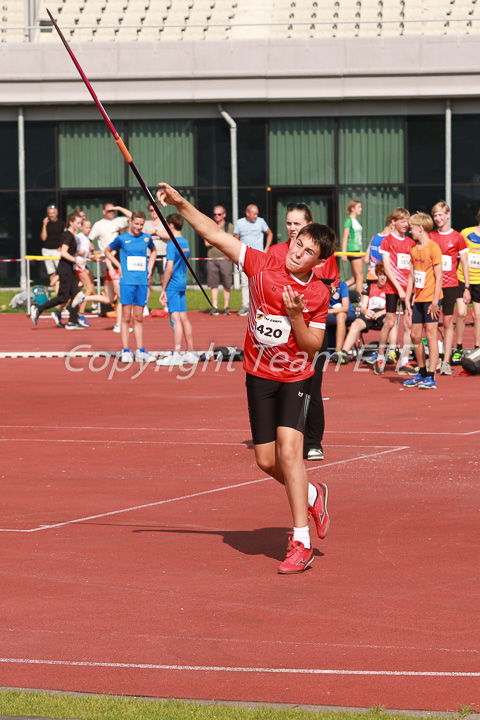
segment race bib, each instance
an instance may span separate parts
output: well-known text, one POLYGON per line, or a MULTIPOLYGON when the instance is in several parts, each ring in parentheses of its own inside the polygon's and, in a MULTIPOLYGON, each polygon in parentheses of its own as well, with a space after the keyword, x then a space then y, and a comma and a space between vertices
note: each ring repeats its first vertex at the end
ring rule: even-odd
POLYGON ((442 255, 442 267, 443 271, 451 271, 452 269, 452 260, 451 256, 447 255, 442 255))
POLYGON ((424 271, 414 270, 414 280, 415 288, 419 289, 423 289, 425 286, 426 272, 424 271))
POLYGON ((368 307, 369 310, 376 311, 384 309, 386 306, 386 299, 378 296, 374 296, 374 297, 369 298, 368 307))
POLYGON ((146 271, 146 257, 142 256, 127 256, 127 271, 146 271))
POLYGON ((291 330, 291 320, 286 316, 266 315, 259 311, 256 316, 254 332, 257 341, 263 345, 274 346, 287 344, 291 330))
POLYGON ((404 269, 402 270, 408 269, 410 268, 411 260, 410 255, 405 253, 398 253, 397 256, 397 265, 398 269, 404 269))
POLYGON ((469 268, 476 269, 480 269, 480 253, 468 253, 468 264, 469 268))

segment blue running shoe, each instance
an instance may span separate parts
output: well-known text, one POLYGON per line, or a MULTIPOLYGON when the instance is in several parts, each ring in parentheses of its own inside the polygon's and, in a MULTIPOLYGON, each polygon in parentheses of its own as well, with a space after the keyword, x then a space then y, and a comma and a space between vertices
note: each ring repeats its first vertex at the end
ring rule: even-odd
POLYGON ((416 374, 416 375, 407 380, 403 382, 403 386, 406 387, 415 387, 420 386, 420 384, 427 378, 425 378, 419 373, 416 374))
POLYGON ((437 387, 435 379, 430 376, 428 376, 422 380, 423 381, 418 384, 419 389, 437 389, 437 387))
POLYGON ((78 325, 79 323, 83 328, 90 327, 90 323, 86 320, 85 316, 79 314, 78 317, 78 325))
POLYGON ((51 316, 57 326, 63 328, 61 313, 60 311, 52 311, 51 316))

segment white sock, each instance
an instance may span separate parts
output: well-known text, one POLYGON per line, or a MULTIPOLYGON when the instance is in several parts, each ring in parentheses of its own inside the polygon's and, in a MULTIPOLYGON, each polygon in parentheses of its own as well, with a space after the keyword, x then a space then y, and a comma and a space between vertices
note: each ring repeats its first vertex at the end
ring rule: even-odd
POLYGON ((310 540, 309 527, 308 526, 300 528, 293 527, 293 540, 298 542, 302 542, 306 549, 310 549, 311 545, 310 540))
POLYGON ((314 505, 318 496, 318 492, 316 488, 313 484, 309 483, 308 484, 308 506, 311 507, 314 505))
POLYGON ((385 358, 384 354, 378 354, 376 359, 378 360, 376 361, 383 361, 385 358))

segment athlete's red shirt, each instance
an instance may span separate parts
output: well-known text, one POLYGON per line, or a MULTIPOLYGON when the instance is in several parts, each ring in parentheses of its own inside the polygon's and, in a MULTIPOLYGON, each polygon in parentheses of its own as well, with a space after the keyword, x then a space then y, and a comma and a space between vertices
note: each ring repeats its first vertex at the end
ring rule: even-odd
MULTIPOLYGON (((339 277, 338 267, 335 256, 331 255, 325 262, 324 266, 313 268, 313 271, 318 278, 333 279, 333 283, 336 287, 338 285, 339 277)), ((290 241, 287 241, 269 246, 268 254, 284 260, 290 247, 290 241)))
POLYGON ((368 296, 369 297, 367 306, 367 310, 371 310, 375 312, 378 312, 386 309, 386 294, 385 287, 381 288, 374 282, 370 286, 368 296))
POLYGON ((285 382, 293 382, 313 376, 314 368, 307 354, 299 349, 291 328, 291 324, 283 303, 283 289, 287 284, 304 297, 305 305, 303 312, 306 325, 315 328, 324 329, 328 310, 330 293, 323 283, 312 273, 309 280, 303 284, 285 269, 285 260, 243 245, 240 256, 239 269, 247 274, 249 281, 250 307, 244 352, 244 369, 249 373, 259 377, 285 382))
MULTIPOLYGON (((412 238, 406 237, 402 239, 391 233, 382 240, 380 247, 380 254, 389 256, 390 264, 393 275, 402 288, 406 290, 411 265, 410 250, 415 244, 412 238)), ((397 294, 397 288, 387 279, 385 290, 386 294, 397 294)))
POLYGON ((443 282, 442 287, 458 287, 459 283, 457 272, 458 259, 461 254, 468 253, 468 248, 464 238, 460 233, 452 229, 449 233, 443 233, 436 231, 429 233, 429 237, 438 244, 441 250, 442 256, 443 282))

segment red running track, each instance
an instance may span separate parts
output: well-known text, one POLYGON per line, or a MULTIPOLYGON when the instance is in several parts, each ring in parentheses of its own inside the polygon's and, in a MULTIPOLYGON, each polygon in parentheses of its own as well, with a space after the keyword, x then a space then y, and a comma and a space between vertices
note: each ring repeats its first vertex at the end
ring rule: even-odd
MULTIPOLYGON (((66 369, 64 359, 2 359, 2 402, 0 412, 2 507, 0 519, 2 558, 1 686, 186 698, 358 706, 445 711, 479 703, 478 558, 479 524, 478 377, 439 377, 437 392, 406 390, 392 371, 380 378, 349 366, 325 373, 327 424, 324 463, 308 463, 309 477, 329 483, 332 526, 326 541, 315 541, 316 555, 312 569, 297 577, 278 576, 276 570, 285 553, 290 517, 283 490, 256 468, 251 447, 241 366, 200 365, 188 379, 165 368, 112 372, 112 362, 100 372, 89 358, 71 361, 76 373, 66 369)), ((95 320, 90 331, 74 333, 32 325, 22 316, 0 317, 3 350, 67 349, 82 341, 100 349, 116 349, 107 321, 95 320)), ((192 313, 198 344, 241 344, 245 323, 241 318, 214 318, 192 313)), ((151 349, 169 349, 169 323, 145 326, 151 349)))

